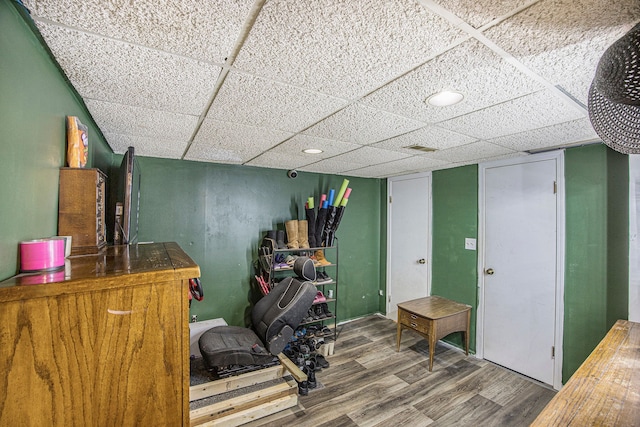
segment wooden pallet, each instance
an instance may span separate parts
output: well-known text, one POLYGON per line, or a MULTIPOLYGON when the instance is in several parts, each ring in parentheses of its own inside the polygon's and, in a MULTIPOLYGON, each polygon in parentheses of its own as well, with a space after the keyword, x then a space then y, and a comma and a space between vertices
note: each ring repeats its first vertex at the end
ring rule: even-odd
POLYGON ((190 387, 190 401, 198 400, 239 389, 240 394, 217 402, 205 407, 195 409, 190 411, 190 426, 237 426, 272 414, 297 405, 298 401, 298 390, 297 381, 302 381, 307 379, 305 374, 285 356, 280 353, 279 358, 281 365, 247 373, 190 387), (283 378, 283 381, 259 390, 243 392, 240 390, 280 378, 283 378), (284 378, 289 375, 294 378, 284 378))

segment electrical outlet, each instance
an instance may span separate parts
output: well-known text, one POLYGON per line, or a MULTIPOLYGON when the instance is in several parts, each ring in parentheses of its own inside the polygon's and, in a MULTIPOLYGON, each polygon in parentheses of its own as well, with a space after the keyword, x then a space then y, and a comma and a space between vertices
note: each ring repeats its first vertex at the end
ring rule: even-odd
POLYGON ((465 238, 465 249, 468 250, 476 250, 476 239, 474 238, 465 238))
POLYGON ((191 318, 191 323, 193 323, 197 322, 197 315, 192 315, 191 318))

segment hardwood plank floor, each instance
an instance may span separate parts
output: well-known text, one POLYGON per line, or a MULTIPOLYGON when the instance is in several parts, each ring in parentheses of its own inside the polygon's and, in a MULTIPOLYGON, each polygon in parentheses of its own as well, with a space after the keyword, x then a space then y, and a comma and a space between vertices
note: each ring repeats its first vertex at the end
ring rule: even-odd
POLYGON ((252 427, 265 426, 325 426, 329 427, 366 426, 528 426, 555 394, 553 390, 494 364, 465 355, 463 351, 439 343, 436 348, 433 371, 428 373, 428 343, 420 336, 410 331, 403 331, 401 351, 396 353, 396 323, 381 316, 371 316, 341 325, 334 355, 326 358, 332 366, 317 373, 316 377, 321 385, 306 396, 300 396, 299 406, 247 424, 252 427))

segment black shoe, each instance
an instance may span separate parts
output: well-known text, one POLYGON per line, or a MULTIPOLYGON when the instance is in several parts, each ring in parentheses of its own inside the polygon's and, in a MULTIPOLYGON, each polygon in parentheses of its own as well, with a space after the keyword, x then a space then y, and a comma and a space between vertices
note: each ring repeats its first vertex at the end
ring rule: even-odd
POLYGON ((307 396, 309 391, 308 385, 308 381, 303 381, 299 383, 298 382, 298 386, 299 394, 303 396, 307 396))
POLYGON ((316 315, 317 319, 322 319, 327 317, 322 307, 323 304, 327 305, 325 304, 327 303, 322 303, 311 307, 313 308, 315 312, 315 317, 316 315))
POLYGON ((316 370, 318 370, 317 368, 327 369, 330 365, 328 361, 322 355, 318 354, 317 354, 314 359, 316 364, 316 370))
POLYGON ((327 303, 320 303, 319 306, 323 314, 323 318, 331 318, 333 317, 333 313, 329 311, 327 303))
POLYGON ((317 383, 315 375, 315 364, 313 361, 309 360, 308 362, 307 360, 307 378, 308 376, 307 383, 308 389, 314 389, 317 387, 317 383))

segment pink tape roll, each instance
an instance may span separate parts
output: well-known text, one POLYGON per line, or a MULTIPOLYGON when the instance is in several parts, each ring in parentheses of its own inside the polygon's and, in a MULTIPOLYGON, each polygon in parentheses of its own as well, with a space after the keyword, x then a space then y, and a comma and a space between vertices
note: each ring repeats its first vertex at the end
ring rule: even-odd
POLYGON ((20 246, 21 272, 30 272, 55 269, 64 266, 65 254, 64 239, 54 238, 49 239, 42 239, 20 242, 20 246))

